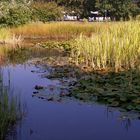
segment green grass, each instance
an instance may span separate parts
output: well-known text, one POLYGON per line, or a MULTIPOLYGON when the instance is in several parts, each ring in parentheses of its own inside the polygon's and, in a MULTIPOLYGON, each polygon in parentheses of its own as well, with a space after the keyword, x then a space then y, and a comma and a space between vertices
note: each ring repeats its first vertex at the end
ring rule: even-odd
POLYGON ((90 37, 89 37, 82 35, 80 37, 76 38, 72 46, 76 46, 72 50, 72 55, 71 55, 74 61, 78 64, 83 64, 87 66, 97 70, 106 69, 110 69, 110 68, 116 71, 127 69, 139 69, 140 65, 140 22, 124 22, 120 23, 117 23, 113 24, 110 23, 111 26, 108 27, 103 30, 97 34, 94 34, 90 37))

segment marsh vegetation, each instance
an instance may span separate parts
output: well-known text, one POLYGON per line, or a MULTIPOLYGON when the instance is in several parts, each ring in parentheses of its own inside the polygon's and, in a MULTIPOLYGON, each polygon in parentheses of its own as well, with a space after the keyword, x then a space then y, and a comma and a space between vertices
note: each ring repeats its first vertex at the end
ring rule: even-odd
MULTIPOLYGON (((58 78, 67 76, 67 74, 73 76, 71 73, 74 69, 70 71, 71 68, 68 66, 75 66, 75 72, 78 66, 79 72, 77 80, 70 90, 71 91, 71 95, 79 99, 87 101, 92 101, 91 100, 104 103, 113 106, 121 107, 126 109, 130 111, 134 110, 139 112, 139 91, 140 93, 139 83, 140 51, 140 41, 139 37, 140 33, 139 26, 139 22, 135 21, 129 22, 107 23, 94 24, 88 24, 90 28, 92 25, 94 30, 91 32, 87 31, 85 35, 82 31, 73 39, 72 38, 68 41, 50 41, 42 44, 41 46, 44 48, 50 48, 48 49, 55 48, 60 49, 65 52, 68 58, 66 58, 68 64, 60 62, 66 60, 62 59, 57 62, 56 58, 46 59, 46 64, 51 60, 51 64, 58 65, 59 68, 60 64, 65 66, 60 69, 56 68, 56 72, 50 78, 54 77, 58 78)), ((77 77, 75 73, 73 77, 77 77)), ((86 26, 87 22, 86 24, 80 26, 86 26)))
MULTIPOLYGON (((59 52, 63 52, 65 57, 67 55, 67 65, 71 65, 77 67, 87 74, 88 77, 92 77, 91 86, 88 82, 90 78, 85 80, 82 76, 78 80, 76 85, 77 91, 74 86, 71 94, 77 97, 81 98, 85 97, 85 93, 90 98, 90 96, 98 95, 106 98, 117 106, 128 106, 126 105, 122 105, 124 102, 118 103, 124 96, 125 104, 129 102, 126 96, 129 98, 129 93, 136 97, 130 99, 135 104, 131 105, 132 111, 135 107, 138 111, 139 103, 134 101, 139 95, 139 81, 140 55, 140 41, 139 37, 140 33, 139 27, 140 25, 139 21, 131 21, 127 22, 116 22, 94 23, 65 22, 47 23, 35 23, 29 24, 15 28, 11 28, 9 31, 13 34, 22 36, 26 41, 26 38, 45 38, 50 41, 43 43, 35 44, 36 51, 39 47, 43 51, 44 49, 53 50, 59 50, 59 52), (112 95, 114 99, 108 97, 104 97, 107 93, 112 95), (113 85, 110 82, 115 80, 118 84, 113 85), (84 88, 82 86, 83 83, 85 83, 84 88), (123 89, 123 92, 118 91, 121 90, 123 89), (79 82, 82 85, 80 87, 79 82), (101 83, 101 85, 96 83, 101 83), (117 98, 115 97, 117 93, 117 98), (92 87, 91 89, 88 87, 92 87), (105 91, 105 87, 107 88, 105 91)), ((10 51, 5 49, 10 60, 14 59, 14 57, 19 56, 26 60, 31 56, 27 49, 31 50, 31 48, 26 47, 26 49, 21 47, 22 48, 15 48, 10 51), (26 52, 23 56, 21 55, 23 51, 26 52), (28 57, 23 57, 26 53, 28 57)), ((43 59, 48 63, 50 59, 43 59)), ((57 66, 57 60, 55 64, 57 66)), ((57 76, 59 73, 57 70, 57 76)), ((63 74, 63 69, 61 69, 63 74)))

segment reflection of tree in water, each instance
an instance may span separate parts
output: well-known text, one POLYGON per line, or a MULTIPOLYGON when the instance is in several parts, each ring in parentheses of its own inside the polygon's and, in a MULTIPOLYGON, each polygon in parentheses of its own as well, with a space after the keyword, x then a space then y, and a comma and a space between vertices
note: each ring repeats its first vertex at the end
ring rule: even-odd
POLYGON ((10 71, 9 74, 9 81, 8 85, 6 85, 4 84, 3 73, 2 67, 0 67, 0 139, 4 139, 5 135, 7 134, 7 130, 10 129, 8 128, 14 125, 18 119, 21 119, 22 115, 22 110, 21 106, 22 108, 20 101, 18 97, 12 94, 10 87, 10 71))
POLYGON ((127 131, 128 131, 132 124, 132 120, 128 118, 125 119, 121 121, 121 122, 123 126, 124 126, 127 131))
POLYGON ((23 63, 29 59, 30 57, 30 51, 24 48, 17 48, 15 49, 10 50, 7 52, 7 56, 8 62, 14 64, 23 63))

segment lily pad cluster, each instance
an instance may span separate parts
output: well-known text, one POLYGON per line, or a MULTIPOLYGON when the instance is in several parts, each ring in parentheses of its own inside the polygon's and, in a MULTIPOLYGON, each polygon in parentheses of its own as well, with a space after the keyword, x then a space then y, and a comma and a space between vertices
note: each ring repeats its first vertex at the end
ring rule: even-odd
POLYGON ((112 72, 106 73, 98 72, 94 72, 87 75, 81 78, 71 89, 71 96, 73 96, 81 100, 88 101, 96 101, 102 103, 107 104, 110 106, 116 107, 120 107, 125 109, 129 111, 133 111, 132 110, 140 112, 140 77, 137 73, 136 71, 130 71, 132 70, 128 71, 123 71, 118 73, 112 72))
POLYGON ((61 49, 68 53, 70 53, 73 47, 72 48, 71 42, 73 41, 57 41, 59 42, 55 41, 49 41, 47 42, 43 44, 42 43, 42 47, 51 49, 53 48, 57 49, 55 48, 60 49, 61 49))
MULTIPOLYGON (((90 70, 88 71, 83 70, 79 67, 75 66, 76 65, 67 64, 67 60, 66 62, 61 64, 60 62, 66 60, 61 58, 62 59, 53 59, 50 64, 52 68, 50 74, 45 76, 46 78, 51 79, 56 79, 61 81, 62 85, 63 85, 68 88, 69 94, 66 94, 66 96, 74 97, 83 101, 90 102, 96 102, 108 105, 113 107, 117 107, 125 109, 127 111, 135 111, 140 113, 140 76, 137 70, 126 70, 117 72, 111 71, 98 71, 94 70, 94 71, 90 70)), ((51 61, 47 59, 47 64, 51 61)))

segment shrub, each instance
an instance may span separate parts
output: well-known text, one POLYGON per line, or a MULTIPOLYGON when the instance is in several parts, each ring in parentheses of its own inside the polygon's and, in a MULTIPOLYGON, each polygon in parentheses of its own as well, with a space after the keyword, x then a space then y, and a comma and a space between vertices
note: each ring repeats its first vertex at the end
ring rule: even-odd
POLYGON ((136 17, 137 18, 135 19, 140 21, 140 15, 137 15, 136 17))
POLYGON ((0 24, 3 26, 15 26, 22 25, 30 21, 31 17, 31 12, 29 8, 25 5, 20 4, 12 5, 11 7, 10 3, 8 6, 4 6, 4 11, 1 11, 0 24))
POLYGON ((85 17, 83 20, 84 23, 88 23, 88 21, 85 17))
POLYGON ((62 16, 62 12, 63 8, 59 6, 54 2, 43 3, 39 3, 35 2, 37 3, 32 4, 32 11, 33 9, 32 13, 32 17, 34 19, 32 20, 45 22, 50 21, 55 21, 60 20, 62 16))

